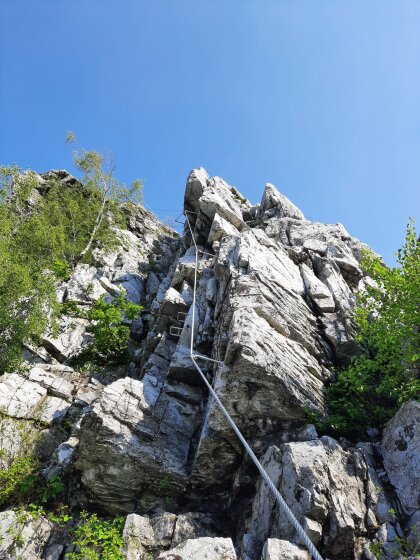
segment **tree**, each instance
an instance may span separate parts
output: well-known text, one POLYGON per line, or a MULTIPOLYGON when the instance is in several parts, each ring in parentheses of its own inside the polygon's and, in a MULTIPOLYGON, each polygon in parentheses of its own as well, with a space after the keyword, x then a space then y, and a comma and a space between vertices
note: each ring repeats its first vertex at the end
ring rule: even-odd
MULTIPOLYGON (((124 225, 126 209, 141 201, 141 183, 137 179, 128 189, 114 177, 113 165, 107 164, 103 155, 93 151, 87 151, 80 147, 74 154, 74 164, 81 173, 82 182, 76 181, 66 186, 51 174, 43 181, 32 171, 23 172, 16 166, 0 168, 0 372, 16 368, 21 360, 22 344, 30 342, 37 342, 48 326, 55 330, 59 307, 55 294, 57 279, 65 279, 79 262, 91 263, 93 259, 92 250, 98 247, 106 251, 119 244, 115 226, 124 225)), ((70 134, 67 139, 75 141, 74 135, 70 134)))
POLYGON ((35 177, 32 173, 21 174, 16 167, 0 168, 0 371, 17 368, 21 360, 23 343, 40 336, 48 325, 49 315, 45 310, 50 309, 54 315, 58 308, 55 295, 53 277, 45 269, 45 257, 39 244, 39 239, 48 237, 46 230, 33 229, 33 236, 30 235, 32 221, 28 201, 36 183, 35 177))
POLYGON ((77 257, 77 260, 81 260, 88 252, 91 248, 94 241, 98 236, 101 230, 106 214, 107 209, 112 210, 115 216, 119 204, 137 204, 141 202, 142 185, 140 180, 136 179, 128 189, 114 177, 114 173, 115 167, 112 160, 106 161, 103 155, 95 151, 88 151, 78 144, 75 134, 68 131, 66 140, 68 143, 76 141, 80 149, 74 153, 74 162, 75 166, 83 175, 82 181, 86 189, 88 189, 97 203, 92 213, 93 220, 91 226, 88 230, 88 236, 87 241, 77 257))
POLYGON ((414 221, 412 219, 407 227, 405 241, 397 256, 399 267, 387 268, 373 253, 367 253, 361 264, 365 271, 372 279, 365 289, 358 294, 354 318, 357 329, 357 339, 366 348, 366 353, 353 359, 351 365, 338 373, 336 382, 332 384, 328 391, 329 403, 329 425, 335 433, 344 433, 352 437, 358 437, 364 434, 366 427, 371 426, 382 427, 395 413, 400 405, 410 399, 420 399, 420 381, 419 376, 420 354, 420 243, 415 231, 414 221))

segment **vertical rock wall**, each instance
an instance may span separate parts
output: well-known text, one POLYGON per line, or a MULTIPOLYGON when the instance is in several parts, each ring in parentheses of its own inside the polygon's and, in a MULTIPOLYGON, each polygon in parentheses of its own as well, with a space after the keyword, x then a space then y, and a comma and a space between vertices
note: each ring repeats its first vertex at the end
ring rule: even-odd
POLYGON ((127 230, 120 231, 122 249, 110 255, 96 253, 96 266, 79 265, 68 282, 59 287, 58 297, 85 304, 103 294, 111 298, 123 287, 132 301, 141 302, 146 308, 141 320, 132 324, 131 363, 127 369, 107 378, 84 380, 64 363, 84 346, 89 336, 83 321, 67 321, 56 339, 46 335, 42 347, 27 349, 32 368, 28 379, 13 373, 0 381, 0 405, 6 409, 4 432, 10 433, 14 421, 31 421, 41 411, 51 424, 60 416, 78 419, 68 441, 57 440, 52 472, 67 472, 80 481, 85 501, 105 512, 137 512, 128 515, 125 533, 127 558, 206 558, 239 558, 246 560, 308 557, 295 533, 276 505, 214 401, 210 398, 189 356, 192 331, 195 352, 220 362, 199 361, 203 371, 226 408, 261 460, 292 510, 327 559, 374 559, 368 543, 375 542, 390 559, 406 526, 419 523, 418 403, 408 403, 387 427, 381 443, 340 444, 329 437, 318 438, 315 428, 307 422, 308 413, 325 414, 324 388, 333 375, 333 366, 343 364, 361 350, 356 344, 350 318, 356 291, 369 282, 358 265, 365 245, 349 235, 341 224, 328 225, 311 221, 270 183, 266 185, 260 204, 254 206, 219 177, 210 178, 202 167, 189 173, 185 195, 186 222, 181 240, 142 209, 130 218, 127 230), (195 270, 194 240, 199 248, 196 295, 193 326, 193 297, 195 270))

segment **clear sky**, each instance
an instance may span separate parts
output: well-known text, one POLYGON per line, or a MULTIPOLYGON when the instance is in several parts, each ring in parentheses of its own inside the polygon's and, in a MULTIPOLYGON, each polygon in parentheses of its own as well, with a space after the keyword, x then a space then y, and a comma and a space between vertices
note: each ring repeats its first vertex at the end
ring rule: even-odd
POLYGON ((350 232, 368 243, 390 263, 402 240, 409 215, 419 217, 420 141, 420 1, 330 0, 0 0, 0 163, 14 163, 42 172, 52 168, 71 168, 71 148, 63 143, 67 129, 75 131, 85 148, 113 151, 119 178, 127 182, 138 177, 144 180, 145 203, 161 217, 176 216, 182 209, 185 180, 192 167, 204 166, 210 174, 221 176, 254 202, 259 202, 265 182, 272 182, 312 219, 345 225, 350 232))

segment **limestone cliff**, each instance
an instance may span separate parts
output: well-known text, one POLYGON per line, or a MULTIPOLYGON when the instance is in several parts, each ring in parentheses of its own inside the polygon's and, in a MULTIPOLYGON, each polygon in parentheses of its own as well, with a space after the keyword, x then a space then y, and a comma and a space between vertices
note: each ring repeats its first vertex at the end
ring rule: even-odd
MULTIPOLYGON (((344 364, 359 351, 350 318, 355 292, 367 282, 359 265, 363 245, 340 224, 328 225, 311 221, 271 184, 266 184, 260 205, 253 205, 219 177, 209 178, 203 168, 191 171, 186 185, 184 209, 187 217, 181 238, 141 207, 128 222, 127 229, 119 231, 122 246, 112 254, 95 253, 95 266, 78 265, 69 280, 58 287, 58 298, 87 304, 105 293, 111 298, 123 287, 131 300, 145 306, 142 318, 131 325, 130 366, 98 373, 80 373, 66 364, 90 339, 85 320, 63 319, 59 337, 46 336, 41 347, 27 349, 28 373, 7 373, 0 381, 3 449, 11 457, 19 446, 14 423, 42 419, 43 433, 49 447, 44 453, 45 477, 58 475, 73 483, 72 505, 128 515, 124 533, 127 559, 228 560, 308 559, 309 555, 278 507, 213 399, 209 396, 188 355, 193 330, 195 351, 218 362, 201 361, 207 378, 324 558, 333 559, 374 559, 369 543, 381 543, 385 559, 394 557, 396 540, 412 525, 420 526, 420 402, 406 403, 381 435, 356 445, 319 436, 308 420, 308 412, 325 415, 324 387, 332 379, 334 366, 344 364), (191 230, 199 250, 194 329, 192 330, 195 253, 191 230), (59 426, 65 420, 71 427, 65 436, 59 426)), ((0 540, 0 558, 63 558, 68 544, 45 519, 27 525, 27 539, 12 556, 7 538, 0 540), (36 550, 30 540, 35 534, 39 540, 36 550)), ((1 517, 3 534, 14 520, 10 510, 1 517)))

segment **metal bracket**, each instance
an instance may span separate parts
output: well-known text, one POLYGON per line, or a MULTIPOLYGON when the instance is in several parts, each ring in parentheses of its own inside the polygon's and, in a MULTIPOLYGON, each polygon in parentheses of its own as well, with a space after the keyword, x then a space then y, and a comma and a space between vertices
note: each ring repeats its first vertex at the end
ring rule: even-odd
POLYGON ((182 327, 172 326, 170 326, 169 333, 171 336, 180 337, 183 329, 182 327))

